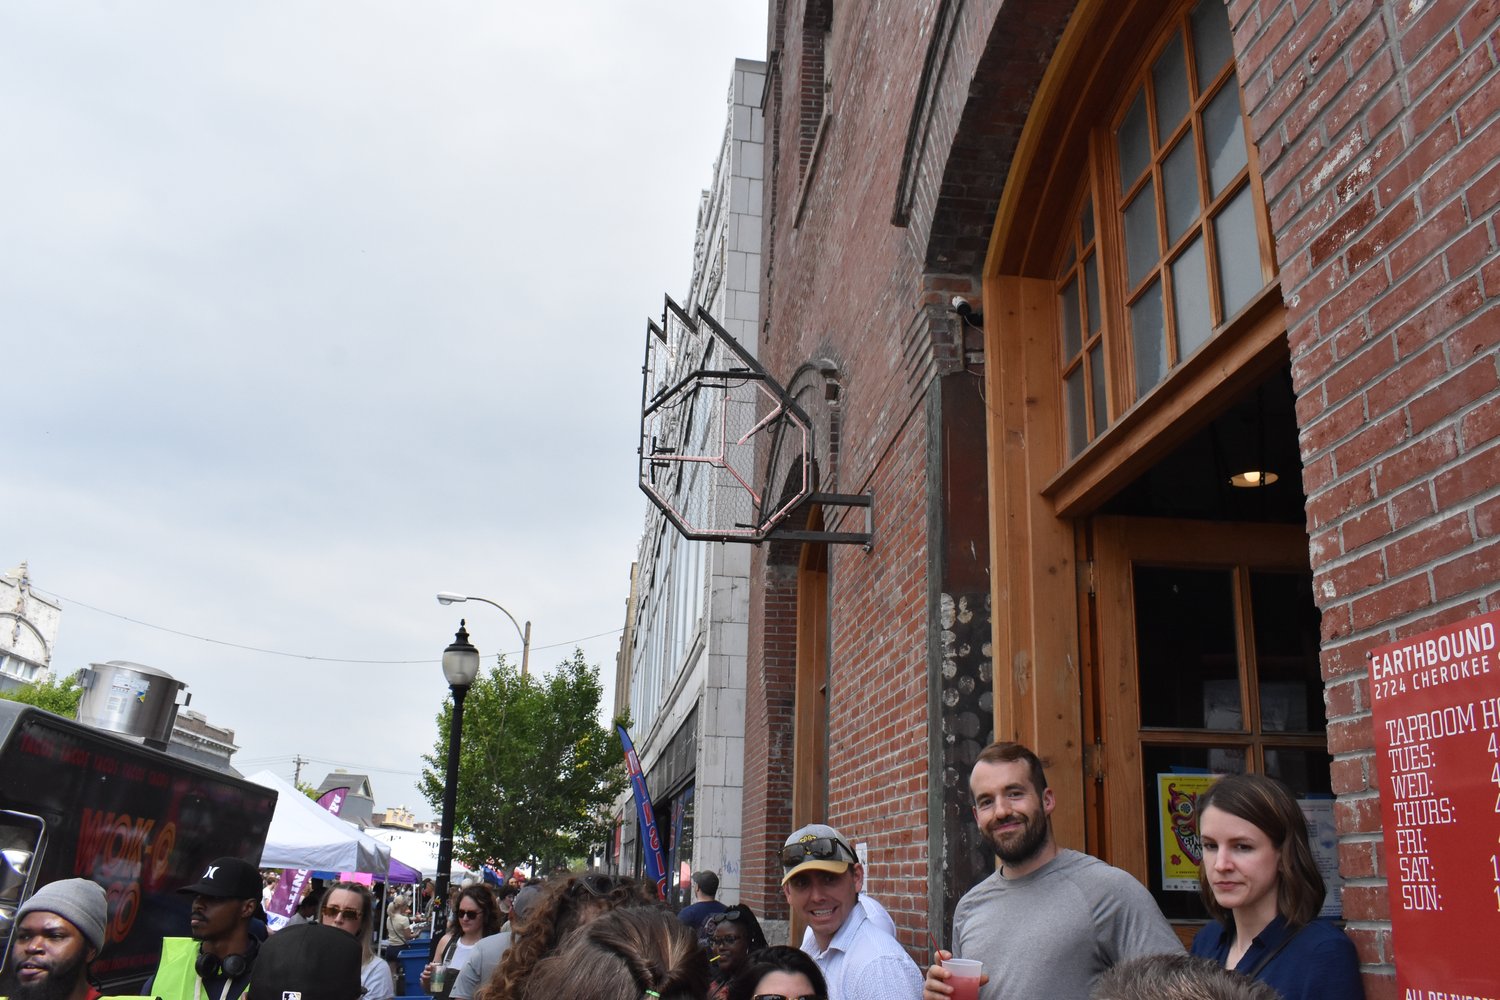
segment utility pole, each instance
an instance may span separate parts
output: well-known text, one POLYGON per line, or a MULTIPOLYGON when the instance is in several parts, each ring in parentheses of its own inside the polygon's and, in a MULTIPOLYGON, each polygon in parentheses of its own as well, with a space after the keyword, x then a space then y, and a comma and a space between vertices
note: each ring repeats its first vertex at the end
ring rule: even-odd
POLYGON ((294 785, 300 785, 300 775, 302 766, 310 761, 301 757, 297 754, 294 758, 295 771, 294 776, 294 785))

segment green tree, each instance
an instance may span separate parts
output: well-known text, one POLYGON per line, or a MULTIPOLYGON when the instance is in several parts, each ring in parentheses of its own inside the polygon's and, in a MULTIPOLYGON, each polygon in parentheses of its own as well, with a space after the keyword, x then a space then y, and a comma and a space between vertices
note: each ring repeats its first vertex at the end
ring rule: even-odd
MULTIPOLYGON (((586 663, 581 650, 545 677, 522 676, 503 659, 477 679, 465 698, 455 815, 454 856, 472 867, 488 862, 517 863, 532 858, 555 861, 582 857, 607 840, 611 830, 608 809, 628 781, 623 756, 614 733, 596 721, 603 690, 597 667, 586 663)), ((437 738, 419 783, 423 795, 437 812, 442 806, 452 705, 450 696, 436 718, 437 738)))
POLYGON ((68 718, 75 718, 83 690, 72 677, 64 678, 53 676, 44 680, 29 682, 18 687, 0 691, 0 698, 11 700, 35 706, 68 718))

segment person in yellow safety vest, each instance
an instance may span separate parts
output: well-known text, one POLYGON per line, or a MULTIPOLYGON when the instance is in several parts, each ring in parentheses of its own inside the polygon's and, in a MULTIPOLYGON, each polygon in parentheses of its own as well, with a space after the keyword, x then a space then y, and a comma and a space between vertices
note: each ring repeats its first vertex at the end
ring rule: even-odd
POLYGON ((235 857, 221 857, 208 864, 198 881, 177 891, 192 895, 189 938, 173 937, 163 939, 161 958, 155 974, 148 982, 145 991, 165 1000, 238 1000, 246 991, 259 948, 259 940, 252 932, 252 921, 266 919, 261 903, 262 882, 258 868, 250 862, 235 857))
POLYGON ((10 996, 18 1000, 86 1000, 90 988, 88 968, 104 949, 108 902, 103 888, 88 879, 74 878, 51 883, 34 892, 17 910, 15 927, 7 967, 7 978, 12 985, 10 996))

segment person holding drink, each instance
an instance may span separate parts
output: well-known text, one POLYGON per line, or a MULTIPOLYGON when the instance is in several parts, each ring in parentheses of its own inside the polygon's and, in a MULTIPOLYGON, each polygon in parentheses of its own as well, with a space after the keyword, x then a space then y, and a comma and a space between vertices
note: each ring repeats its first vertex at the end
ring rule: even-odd
POLYGON ((924 982, 923 1000, 943 1000, 960 995, 959 985, 982 1000, 1046 997, 1050 1000, 1087 1000, 1097 977, 1111 966, 1137 956, 1182 952, 1182 946, 1146 889, 1127 873, 1090 856, 1057 846, 1049 819, 1057 804, 1040 759, 1029 749, 1017 743, 997 742, 981 751, 969 777, 973 812, 982 834, 1001 861, 997 871, 965 894, 954 911, 952 951, 938 950, 924 982), (956 958, 981 962, 988 972, 961 978, 945 964, 956 958))
POLYGON ((458 895, 454 908, 457 926, 449 930, 438 942, 434 952, 438 959, 424 967, 420 978, 424 990, 437 996, 447 998, 458 974, 470 958, 482 938, 498 932, 501 922, 498 904, 489 888, 478 882, 464 887, 458 895))

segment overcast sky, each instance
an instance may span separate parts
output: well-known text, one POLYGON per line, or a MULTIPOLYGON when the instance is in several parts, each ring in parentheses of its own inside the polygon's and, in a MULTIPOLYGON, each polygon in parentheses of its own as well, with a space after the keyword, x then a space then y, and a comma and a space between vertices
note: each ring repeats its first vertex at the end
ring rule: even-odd
POLYGON ((436 815, 413 788, 446 687, 437 660, 464 615, 480 652, 519 654, 520 636, 503 614, 482 604, 438 606, 439 589, 488 596, 533 625, 532 670, 554 666, 578 644, 611 682, 633 558, 646 512, 634 465, 645 321, 689 283, 697 205, 722 139, 733 59, 764 58, 766 3, 753 0, 561 0, 545 5, 446 2, 73 3, 9 0, 0 7, 0 198, 0 351, 6 428, 0 448, 0 569, 28 560, 34 588, 63 600, 55 670, 116 659, 150 664, 190 684, 192 707, 237 733, 236 767, 292 775, 295 754, 314 784, 336 766, 371 773, 377 803, 436 815), (363 664, 306 658, 425 662, 363 664))

